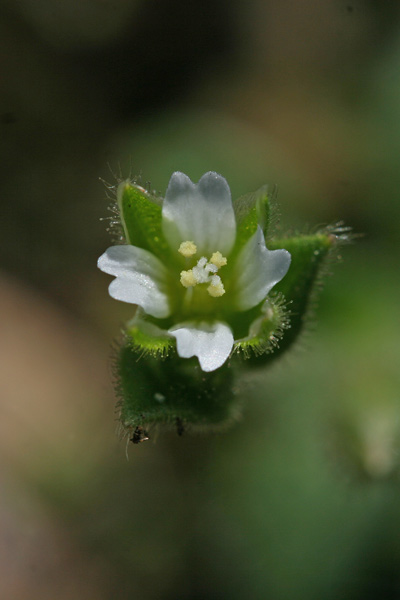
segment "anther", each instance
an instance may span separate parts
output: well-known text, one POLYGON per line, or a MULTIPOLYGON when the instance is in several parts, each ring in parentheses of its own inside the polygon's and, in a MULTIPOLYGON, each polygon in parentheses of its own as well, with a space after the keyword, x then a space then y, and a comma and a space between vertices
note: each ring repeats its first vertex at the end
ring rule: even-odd
POLYGON ((211 284, 207 289, 208 293, 213 297, 220 297, 225 294, 225 290, 222 282, 220 277, 218 275, 214 275, 211 280, 211 284))
POLYGON ((187 288, 190 287, 195 286, 198 282, 194 275, 193 270, 189 270, 187 271, 182 271, 180 274, 180 281, 183 286, 187 288))
POLYGON ((182 254, 185 258, 188 258, 194 255, 197 251, 197 247, 194 243, 193 241, 186 241, 181 243, 178 252, 182 254))
MULTIPOLYGON (((201 257, 193 268, 189 270, 181 271, 180 276, 180 283, 186 288, 194 287, 198 284, 208 283, 207 292, 214 298, 220 297, 225 294, 225 289, 220 277, 217 274, 219 268, 227 264, 227 259, 218 251, 213 253, 209 262, 205 256, 201 257)), ((183 256, 188 257, 192 256, 198 251, 196 246, 192 241, 181 242, 179 251, 183 256)))
POLYGON ((210 262, 218 268, 222 268, 221 267, 226 265, 227 263, 227 258, 222 255, 219 251, 216 251, 211 257, 210 262))

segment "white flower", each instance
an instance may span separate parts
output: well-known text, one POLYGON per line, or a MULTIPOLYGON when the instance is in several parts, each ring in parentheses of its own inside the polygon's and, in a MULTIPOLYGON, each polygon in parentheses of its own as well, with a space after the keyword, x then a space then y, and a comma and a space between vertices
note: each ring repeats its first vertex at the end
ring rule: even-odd
MULTIPOLYGON (((241 248, 236 243, 237 226, 229 187, 225 179, 216 173, 208 171, 196 185, 183 173, 177 172, 171 176, 162 207, 162 231, 170 252, 162 259, 146 249, 131 245, 112 246, 99 258, 98 265, 101 270, 116 277, 110 285, 109 292, 113 298, 140 306, 151 321, 162 329, 165 335, 173 336, 176 340, 177 353, 183 358, 197 356, 203 371, 212 371, 223 365, 229 356, 235 343, 235 328, 233 324, 240 315, 262 303, 270 291, 287 273, 291 260, 289 252, 282 249, 270 251, 266 248, 263 232, 259 226, 241 248)), ((122 183, 118 193, 128 184, 122 183)))

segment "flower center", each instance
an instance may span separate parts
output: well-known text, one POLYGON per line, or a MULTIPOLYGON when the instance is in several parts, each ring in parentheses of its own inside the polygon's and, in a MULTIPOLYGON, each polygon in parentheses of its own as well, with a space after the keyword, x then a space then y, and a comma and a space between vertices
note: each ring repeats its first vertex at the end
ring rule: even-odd
MULTIPOLYGON (((185 270, 180 273, 180 283, 186 288, 190 288, 200 284, 208 283, 207 291, 211 297, 221 297, 225 292, 224 286, 220 277, 217 273, 219 269, 227 264, 227 259, 219 251, 215 251, 212 255, 209 261, 204 256, 199 259, 194 267, 189 270, 185 270)), ((185 258, 190 258, 197 253, 197 248, 193 241, 182 242, 178 250, 185 258)))

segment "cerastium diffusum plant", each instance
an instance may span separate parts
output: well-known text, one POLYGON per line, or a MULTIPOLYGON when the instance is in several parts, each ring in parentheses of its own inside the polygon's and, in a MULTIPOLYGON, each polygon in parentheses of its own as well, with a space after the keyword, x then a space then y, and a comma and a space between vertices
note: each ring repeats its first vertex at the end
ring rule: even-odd
POLYGON ((108 292, 115 299, 132 304, 132 318, 127 324, 124 338, 119 348, 115 366, 121 426, 135 444, 149 438, 148 427, 155 423, 174 424, 180 435, 187 426, 209 430, 225 426, 238 416, 238 404, 234 389, 234 377, 245 369, 266 366, 290 347, 304 324, 310 300, 327 258, 333 249, 348 238, 348 228, 338 227, 326 228, 313 234, 274 239, 269 236, 270 214, 268 188, 264 187, 233 202, 227 181, 216 172, 207 172, 196 185, 184 173, 176 172, 171 176, 164 200, 130 180, 121 181, 116 187, 117 213, 121 228, 120 243, 109 248, 98 260, 99 269, 114 277, 108 292))

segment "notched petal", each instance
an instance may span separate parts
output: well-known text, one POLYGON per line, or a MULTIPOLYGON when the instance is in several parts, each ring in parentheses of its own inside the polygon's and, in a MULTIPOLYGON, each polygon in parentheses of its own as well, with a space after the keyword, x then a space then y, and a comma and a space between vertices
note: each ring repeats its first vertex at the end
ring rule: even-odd
POLYGON ((177 351, 180 357, 185 358, 198 357, 200 365, 203 371, 208 372, 214 371, 220 367, 225 363, 231 352, 233 346, 234 340, 232 332, 229 326, 223 323, 219 322, 211 324, 202 322, 200 323, 184 323, 177 325, 169 330, 168 332, 176 338, 177 346, 177 351))
POLYGON ((286 274, 289 268, 291 260, 291 255, 287 250, 281 249, 271 251, 266 248, 264 236, 260 227, 258 227, 256 233, 252 236, 238 255, 235 267, 235 303, 238 310, 243 311, 247 310, 255 306, 265 298, 269 292, 286 274))
POLYGON ((176 172, 172 176, 167 189, 162 210, 162 225, 164 234, 172 249, 178 250, 181 243, 191 239, 196 245, 200 254, 211 254, 219 250, 222 254, 228 254, 233 246, 236 234, 236 224, 229 186, 223 177, 214 172, 207 172, 196 185, 184 173, 176 172))
POLYGON ((167 282, 167 271, 161 261, 148 251, 132 246, 112 246, 98 259, 98 267, 103 271, 117 278, 109 285, 109 293, 115 299, 141 306, 148 314, 157 318, 166 318, 170 313, 168 297, 166 292, 167 282))

